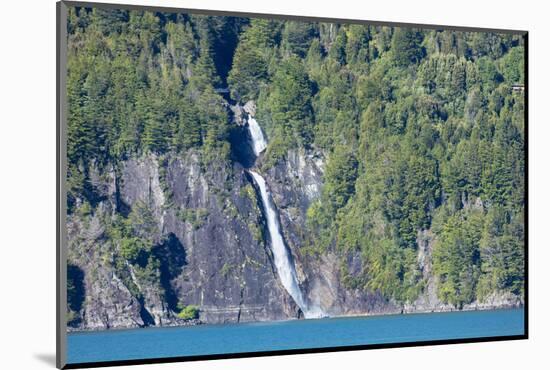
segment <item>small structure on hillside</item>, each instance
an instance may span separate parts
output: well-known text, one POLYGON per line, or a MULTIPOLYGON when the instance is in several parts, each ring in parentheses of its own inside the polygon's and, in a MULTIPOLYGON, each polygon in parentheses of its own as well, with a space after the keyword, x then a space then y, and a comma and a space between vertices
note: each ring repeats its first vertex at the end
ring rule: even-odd
POLYGON ((519 91, 523 92, 524 90, 524 84, 519 84, 517 83, 512 85, 512 90, 515 91, 519 91))

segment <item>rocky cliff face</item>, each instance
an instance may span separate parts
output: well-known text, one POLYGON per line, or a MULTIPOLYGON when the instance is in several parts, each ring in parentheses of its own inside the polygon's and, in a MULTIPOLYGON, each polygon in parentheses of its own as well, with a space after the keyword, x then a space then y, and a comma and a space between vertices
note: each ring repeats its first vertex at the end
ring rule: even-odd
POLYGON ((190 323, 176 317, 177 304, 194 305, 200 307, 200 321, 209 323, 274 320, 298 317, 298 309, 279 281, 273 266, 271 252, 266 244, 260 207, 256 195, 246 172, 240 165, 220 162, 215 165, 204 166, 198 153, 190 153, 185 156, 160 159, 153 156, 131 159, 122 164, 119 175, 113 170, 102 176, 94 175, 94 186, 100 191, 102 199, 93 214, 77 212, 69 217, 69 264, 82 272, 84 297, 78 316, 71 324, 76 329, 102 329, 114 327, 138 327, 150 325, 179 325, 190 323), (140 267, 127 264, 118 267, 114 257, 120 247, 109 236, 108 226, 118 212, 127 212, 139 202, 149 204, 155 225, 150 236, 155 245, 152 250, 159 258, 161 264, 147 275, 140 267))
MULTIPOLYGON (((169 155, 161 158, 151 155, 128 159, 114 167, 100 170, 92 169, 90 178, 100 200, 92 212, 82 205, 68 218, 69 260, 69 279, 79 292, 80 301, 72 305, 69 319, 70 329, 81 330, 235 322, 279 320, 301 317, 301 312, 281 283, 274 265, 261 203, 250 174, 239 162, 224 160, 206 162, 200 152, 191 151, 183 155, 169 155), (121 245, 114 230, 121 215, 127 216, 135 209, 145 205, 150 215, 149 225, 141 231, 152 244, 148 260, 132 263, 120 259, 121 245), (194 319, 177 317, 181 306, 196 305, 200 311, 199 317, 194 319)), ((320 307, 329 316, 411 312, 448 311, 456 308, 441 303, 436 294, 437 283, 431 270, 431 254, 434 238, 429 230, 418 232, 418 263, 426 282, 425 289, 415 302, 402 304, 389 300, 378 293, 348 288, 342 283, 341 264, 345 263, 349 274, 359 273, 363 267, 359 253, 341 256, 331 252, 321 256, 305 253, 304 246, 307 208, 321 193, 325 160, 323 154, 296 149, 288 152, 285 159, 263 173, 279 214, 283 236, 293 258, 301 290, 309 304, 320 307)), ((517 306, 523 304, 516 296, 494 294, 484 302, 475 302, 462 309, 480 309, 517 306)), ((255 166, 261 168, 261 156, 255 166)))

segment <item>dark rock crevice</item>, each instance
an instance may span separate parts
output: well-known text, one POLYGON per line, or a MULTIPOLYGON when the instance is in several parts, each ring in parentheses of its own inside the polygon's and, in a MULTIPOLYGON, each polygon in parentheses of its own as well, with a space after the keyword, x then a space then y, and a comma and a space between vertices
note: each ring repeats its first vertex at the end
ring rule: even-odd
POLYGON ((255 164, 256 158, 252 148, 250 135, 248 130, 246 126, 237 125, 233 125, 230 131, 229 139, 231 147, 231 152, 232 160, 239 163, 246 169, 252 168, 255 164))
POLYGON ((150 312, 149 312, 145 306, 145 302, 143 297, 139 297, 138 300, 140 307, 140 317, 143 323, 142 326, 144 327, 153 326, 155 325, 155 321, 153 317, 150 312))
POLYGON ((184 247, 181 242, 174 233, 170 233, 166 239, 161 244, 156 246, 152 249, 152 253, 160 263, 160 283, 164 291, 164 298, 168 307, 172 311, 177 311, 178 309, 179 300, 178 295, 173 286, 172 281, 181 274, 185 265, 187 265, 186 252, 184 247))
POLYGON ((82 310, 85 302, 86 292, 84 281, 84 271, 78 266, 72 264, 68 264, 67 269, 67 307, 69 311, 69 315, 68 326, 78 326, 82 320, 82 310))

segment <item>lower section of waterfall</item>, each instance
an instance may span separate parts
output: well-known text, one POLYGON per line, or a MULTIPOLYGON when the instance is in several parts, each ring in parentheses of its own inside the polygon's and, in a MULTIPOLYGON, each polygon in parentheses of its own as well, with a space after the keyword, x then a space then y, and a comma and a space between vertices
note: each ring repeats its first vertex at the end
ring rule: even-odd
POLYGON ((275 266, 281 282, 286 290, 292 297, 301 310, 306 318, 316 318, 324 316, 322 310, 318 307, 309 307, 305 300, 299 287, 298 281, 294 265, 284 242, 281 232, 278 215, 263 177, 254 171, 249 171, 257 185, 259 189, 269 233, 275 266))

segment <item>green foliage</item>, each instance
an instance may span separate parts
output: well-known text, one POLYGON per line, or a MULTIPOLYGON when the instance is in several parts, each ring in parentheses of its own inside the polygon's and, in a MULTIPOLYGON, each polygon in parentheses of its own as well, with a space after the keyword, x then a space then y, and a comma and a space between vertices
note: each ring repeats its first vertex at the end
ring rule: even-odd
POLYGON ((235 100, 244 101, 255 99, 258 95, 263 84, 265 84, 268 76, 268 66, 269 46, 272 46, 276 31, 275 26, 272 21, 260 19, 254 19, 251 23, 250 27, 240 35, 240 41, 235 51, 233 58, 232 67, 228 77, 228 83, 231 88, 231 95, 235 100))
POLYGON ((403 249, 390 240, 382 239, 376 249, 368 252, 368 259, 369 263, 368 272, 373 278, 367 281, 366 288, 371 290, 380 292, 386 296, 392 296, 401 301, 406 301, 411 302, 417 297, 422 287, 421 282, 421 275, 417 265, 416 254, 412 249, 403 249))
POLYGON ((347 201, 355 192, 355 181, 357 177, 358 162, 354 155, 353 151, 349 147, 341 146, 337 146, 330 158, 327 164, 323 193, 324 197, 323 202, 324 206, 328 207, 330 214, 334 215, 336 211, 346 205, 347 201))
POLYGON ((149 204, 143 201, 137 201, 133 206, 129 215, 125 222, 127 229, 132 235, 146 240, 152 236, 158 234, 158 226, 155 219, 149 204))
POLYGON ((240 192, 240 196, 244 198, 248 198, 249 200, 252 204, 256 204, 257 200, 255 191, 252 185, 250 184, 246 184, 245 186, 241 187, 240 192))
POLYGON ((517 83, 524 84, 524 56, 525 52, 522 46, 513 48, 502 58, 500 63, 501 67, 502 73, 506 82, 510 84, 517 83))
POLYGON ((78 211, 80 217, 85 218, 90 215, 92 214, 92 208, 89 202, 86 201, 85 200, 79 208, 78 211))
POLYGON ((311 85, 305 68, 300 60, 295 57, 291 57, 282 63, 273 78, 273 90, 271 98, 271 107, 275 121, 286 122, 302 120, 309 117, 310 113, 311 85))
POLYGON ((123 238, 120 242, 120 251, 121 255, 124 259, 129 261, 132 263, 136 263, 141 256, 145 253, 150 252, 150 247, 144 241, 139 238, 134 237, 132 238, 123 238))
POLYGON ((199 111, 195 106, 192 101, 188 101, 187 104, 180 106, 179 118, 175 132, 174 139, 174 146, 179 151, 184 151, 196 147, 200 147, 202 144, 203 132, 202 123, 199 117, 199 111))
POLYGON ((433 250, 433 262, 435 275, 439 278, 438 295, 443 302, 452 304, 459 307, 474 300, 476 296, 476 284, 479 278, 481 261, 479 247, 483 222, 483 211, 461 211, 449 217, 438 234, 440 235, 433 250))
MULTIPOLYGON (((192 151, 200 153, 203 164, 212 166, 230 160, 229 134, 231 127, 225 100, 214 90, 227 82, 232 98, 241 103, 252 98, 257 104, 257 117, 270 141, 260 162, 266 172, 296 149, 326 157, 321 197, 310 204, 303 233, 304 251, 313 254, 336 253, 344 285, 354 289, 379 292, 389 299, 412 302, 426 285, 417 260, 419 239, 427 233, 433 246, 433 269, 438 279, 438 296, 443 300, 458 307, 500 291, 523 295, 524 197, 524 97, 522 91, 512 91, 512 85, 524 83, 524 49, 522 37, 485 32, 446 31, 256 19, 248 21, 232 17, 185 16, 167 17, 151 12, 127 11, 100 11, 76 8, 69 11, 68 92, 68 208, 84 220, 92 216, 99 198, 92 184, 91 169, 100 172, 126 158, 151 152, 160 157, 192 151)), ((140 290, 132 285, 128 261, 142 278, 153 279, 158 269, 151 248, 160 234, 147 202, 137 202, 126 219, 121 217, 108 230, 119 247, 114 263, 118 274, 138 297, 140 290)), ((182 209, 177 217, 196 228, 202 227, 208 216, 202 209, 182 209)), ((258 225, 248 225, 256 240, 263 240, 258 225)), ((221 200, 228 189, 216 187, 221 200)), ((255 201, 246 188, 240 194, 255 201)))
POLYGON ((192 305, 181 305, 181 304, 177 306, 180 310, 180 311, 177 316, 181 319, 187 320, 198 319, 199 317, 200 310, 199 310, 198 306, 192 305))
POLYGON ((156 153, 163 153, 166 151, 168 143, 167 142, 167 128, 165 124, 155 118, 151 118, 146 121, 144 127, 144 135, 142 139, 143 145, 148 151, 156 153))
POLYGON ((277 126, 274 131, 274 135, 272 135, 267 148, 262 165, 263 169, 268 169, 274 166, 280 160, 286 158, 287 152, 292 147, 293 141, 284 134, 284 128, 281 126, 277 126))
POLYGON ((259 243, 259 244, 263 243, 264 237, 262 231, 262 230, 258 224, 256 223, 249 223, 248 226, 248 228, 252 235, 255 241, 259 243))
POLYGON ((345 29, 341 28, 338 33, 333 44, 330 49, 329 56, 335 60, 338 64, 343 65, 346 63, 346 53, 347 35, 345 29))
POLYGON ((299 58, 292 56, 280 64, 273 78, 268 104, 274 125, 282 128, 281 133, 285 140, 289 140, 299 142, 306 145, 311 142, 312 129, 311 124, 312 114, 311 99, 312 87, 305 67, 299 58))
POLYGON ((207 220, 209 213, 206 208, 199 208, 197 209, 181 209, 177 212, 177 216, 181 221, 189 223, 195 229, 199 229, 207 220))
POLYGON ((105 10, 74 8, 70 12, 68 30, 68 148, 69 210, 79 200, 86 200, 93 206, 96 201, 94 189, 89 180, 89 167, 95 165, 100 168, 126 158, 149 152, 161 155, 170 152, 180 152, 195 148, 203 149, 208 156, 214 157, 213 152, 225 151, 227 160, 228 136, 228 118, 223 98, 214 92, 214 87, 220 82, 214 58, 219 57, 213 47, 225 42, 216 29, 230 26, 216 23, 216 18, 197 16, 166 19, 152 12, 105 10))
POLYGON ((522 213, 513 214, 500 207, 494 207, 488 212, 479 246, 482 259, 481 268, 481 274, 477 294, 481 300, 493 292, 509 290, 515 294, 523 295, 524 291, 524 222, 522 213))
POLYGON ((253 48, 240 44, 236 51, 233 62, 233 67, 228 78, 228 82, 232 85, 232 98, 244 101, 251 100, 257 97, 260 88, 259 84, 267 78, 267 66, 266 62, 258 49, 253 48))
POLYGON ((313 42, 305 64, 319 89, 311 101, 315 119, 314 144, 328 152, 323 191, 320 199, 312 203, 307 212, 307 252, 317 254, 332 250, 342 255, 340 268, 344 284, 355 289, 378 290, 388 297, 403 301, 414 300, 425 285, 416 260, 420 231, 433 230, 435 240, 433 267, 440 280, 437 293, 444 301, 460 306, 498 291, 509 291, 522 295, 523 236, 518 225, 513 236, 482 237, 487 210, 503 206, 519 226, 524 219, 516 214, 523 206, 523 124, 521 95, 512 95, 510 86, 503 83, 516 80, 523 54, 521 46, 512 47, 508 53, 497 51, 512 44, 497 37, 477 38, 470 34, 394 29, 390 44, 387 29, 361 30, 341 26, 326 57, 321 46, 313 42), (349 255, 358 252, 362 255, 361 271, 351 274, 346 264, 349 255), (356 174, 350 177, 346 161, 357 163, 356 174), (348 150, 347 156, 337 149, 342 145, 348 150), (473 210, 476 203, 483 209, 473 210), (488 47, 493 42, 495 49, 488 47))
POLYGON ((425 88, 427 93, 441 96, 448 100, 455 99, 459 96, 464 96, 468 88, 477 85, 478 73, 477 67, 474 63, 463 58, 458 58, 453 54, 436 54, 429 57, 427 61, 421 64, 419 71, 418 82, 425 88))
POLYGON ((406 66, 417 63, 424 57, 424 50, 422 46, 423 35, 421 31, 413 29, 403 28, 396 28, 392 41, 392 49, 395 62, 400 66, 406 66))
POLYGON ((502 82, 502 75, 498 71, 497 67, 493 61, 488 57, 482 57, 476 61, 476 63, 483 88, 487 91, 492 90, 496 88, 498 84, 502 82))
POLYGON ((284 23, 284 27, 282 33, 282 46, 289 54, 293 54, 301 58, 305 57, 309 49, 312 38, 315 36, 316 32, 314 24, 306 22, 294 21, 288 21, 284 23))

